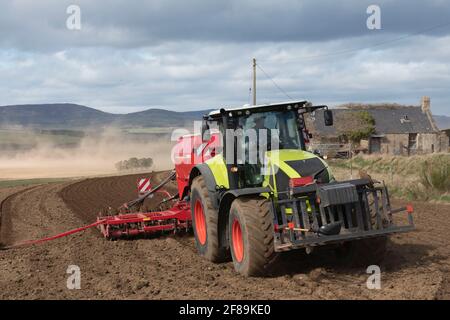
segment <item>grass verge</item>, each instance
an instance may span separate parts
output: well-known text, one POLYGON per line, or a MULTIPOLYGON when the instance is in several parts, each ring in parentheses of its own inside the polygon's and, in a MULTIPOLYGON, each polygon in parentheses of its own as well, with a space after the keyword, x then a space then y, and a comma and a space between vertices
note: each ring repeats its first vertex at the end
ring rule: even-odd
POLYGON ((450 154, 433 154, 407 157, 395 156, 357 156, 350 160, 341 160, 333 159, 328 162, 333 170, 338 180, 345 180, 359 177, 359 170, 363 170, 370 174, 375 180, 385 181, 392 195, 398 198, 412 200, 445 202, 450 204, 450 154))

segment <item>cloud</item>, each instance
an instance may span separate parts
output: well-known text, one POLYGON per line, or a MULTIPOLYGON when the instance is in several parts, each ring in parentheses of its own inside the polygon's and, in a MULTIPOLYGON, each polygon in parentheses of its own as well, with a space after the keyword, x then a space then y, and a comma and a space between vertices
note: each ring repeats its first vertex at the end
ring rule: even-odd
MULTIPOLYGON (((2 9, 0 13, 0 45, 28 50, 58 50, 83 46, 106 46, 128 48, 145 47, 168 41, 261 42, 314 41, 322 41, 367 35, 371 32, 366 28, 367 8, 374 1, 360 0, 342 1, 324 0, 319 2, 311 0, 283 0, 274 2, 269 0, 242 0, 219 1, 193 0, 188 1, 162 0, 139 1, 111 0, 106 3, 102 1, 79 0, 75 3, 80 6, 82 15, 82 31, 71 31, 66 28, 67 7, 75 1, 69 0, 19 0, 2 3, 2 9)), ((450 22, 450 3, 446 1, 390 1, 382 0, 377 2, 381 8, 383 32, 387 34, 398 33, 411 33, 445 22, 450 22)), ((450 28, 433 30, 434 34, 448 34, 450 28)))
MULTIPOLYGON (((450 21, 450 3, 446 1, 377 1, 382 11, 382 30, 371 31, 366 28, 366 8, 373 1, 306 1, 288 0, 275 2, 266 0, 236 1, 174 1, 170 0, 134 1, 111 0, 107 2, 79 0, 82 16, 82 31, 71 31, 66 28, 66 7, 76 1, 57 0, 4 2, 0 14, 0 93, 3 105, 25 103, 74 102, 114 112, 130 112, 151 107, 162 107, 174 110, 189 110, 248 104, 251 72, 250 61, 255 56, 262 68, 293 98, 334 105, 350 101, 418 104, 422 95, 431 95, 434 113, 449 114, 450 88, 450 26, 429 30, 420 35, 414 33, 450 21)), ((288 99, 258 68, 258 102, 270 102, 288 99)))

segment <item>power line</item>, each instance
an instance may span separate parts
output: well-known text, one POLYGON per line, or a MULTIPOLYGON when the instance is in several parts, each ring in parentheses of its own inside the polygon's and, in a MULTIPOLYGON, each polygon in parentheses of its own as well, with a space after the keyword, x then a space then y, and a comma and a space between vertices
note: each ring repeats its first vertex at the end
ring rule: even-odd
POLYGON ((256 65, 264 74, 274 85, 277 89, 285 95, 291 100, 294 100, 291 96, 276 83, 264 70, 259 64, 258 62, 256 65))
POLYGON ((376 47, 382 46, 386 44, 395 42, 399 41, 418 35, 440 28, 445 27, 450 25, 450 22, 448 22, 443 24, 434 26, 429 28, 418 31, 410 34, 395 38, 383 41, 364 47, 355 48, 322 54, 315 55, 311 56, 307 56, 285 60, 283 60, 284 62, 289 61, 306 60, 339 55, 351 53, 376 47))
MULTIPOLYGON (((440 28, 445 27, 450 25, 450 22, 448 22, 443 24, 437 25, 403 36, 387 40, 364 47, 356 48, 329 53, 303 57, 290 59, 288 60, 284 60, 284 62, 291 61, 314 59, 323 57, 327 57, 345 54, 352 53, 357 51, 364 50, 403 40, 408 38, 434 30, 440 28)), ((273 84, 278 90, 291 100, 294 100, 289 94, 278 85, 272 77, 270 77, 260 65, 259 63, 254 62, 255 64, 273 84)), ((249 92, 249 100, 252 89, 250 87, 249 92)))

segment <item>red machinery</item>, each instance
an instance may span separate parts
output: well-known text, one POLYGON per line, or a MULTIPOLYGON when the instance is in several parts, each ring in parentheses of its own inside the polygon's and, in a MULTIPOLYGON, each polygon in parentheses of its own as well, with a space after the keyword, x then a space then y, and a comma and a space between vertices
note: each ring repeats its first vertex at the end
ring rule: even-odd
POLYGON ((202 143, 200 135, 187 135, 180 138, 174 149, 173 153, 175 164, 175 170, 157 186, 142 195, 137 199, 123 205, 118 211, 122 213, 118 215, 103 215, 97 218, 98 227, 106 238, 111 239, 115 239, 123 237, 133 237, 141 235, 150 234, 166 231, 175 232, 191 228, 191 212, 189 203, 183 199, 187 193, 189 182, 189 175, 194 165, 202 162, 214 156, 214 150, 219 140, 217 135, 213 135, 208 144, 202 143), (145 200, 153 197, 158 194, 165 197, 153 207, 158 208, 161 204, 170 205, 163 210, 147 212, 142 212, 143 204, 145 200), (178 194, 172 195, 164 188, 165 185, 176 178, 178 189, 178 194))
POLYGON ((157 212, 120 214, 115 216, 101 217, 98 218, 100 230, 105 237, 109 239, 115 239, 126 236, 135 236, 163 231, 171 231, 176 232, 183 229, 188 229, 190 226, 191 214, 189 204, 184 201, 177 201, 175 205, 168 210, 157 212))

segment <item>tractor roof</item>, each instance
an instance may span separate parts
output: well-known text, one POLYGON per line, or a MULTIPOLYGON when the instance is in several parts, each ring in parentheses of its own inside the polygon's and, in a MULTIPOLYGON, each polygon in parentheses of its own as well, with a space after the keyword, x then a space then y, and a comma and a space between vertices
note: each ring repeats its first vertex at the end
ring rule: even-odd
POLYGON ((280 111, 291 110, 292 108, 297 109, 304 107, 308 102, 303 100, 301 101, 291 101, 279 103, 266 104, 262 105, 255 105, 251 106, 249 105, 245 105, 240 107, 224 108, 212 111, 207 115, 210 118, 218 118, 222 116, 222 113, 230 113, 234 116, 239 116, 245 114, 246 110, 252 113, 258 112, 275 111, 280 111))

